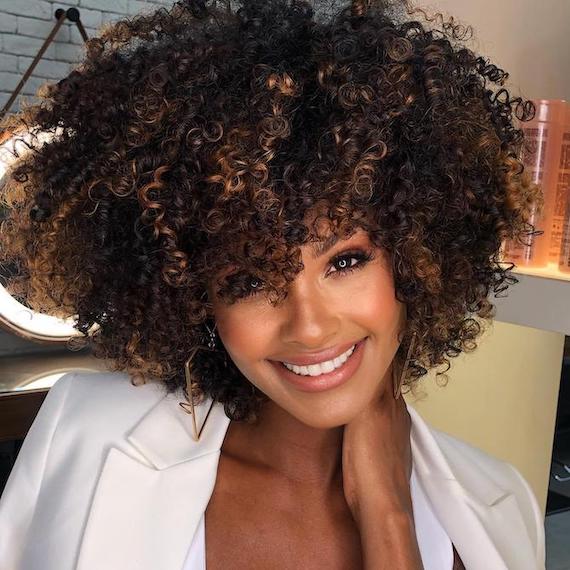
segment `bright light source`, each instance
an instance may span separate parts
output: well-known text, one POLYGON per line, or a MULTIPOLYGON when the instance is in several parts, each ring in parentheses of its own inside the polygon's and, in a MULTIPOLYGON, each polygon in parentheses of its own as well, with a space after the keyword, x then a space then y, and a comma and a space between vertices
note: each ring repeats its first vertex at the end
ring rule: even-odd
MULTIPOLYGON (((33 311, 19 302, 8 293, 5 288, 0 285, 0 324, 19 335, 34 340, 59 342, 66 341, 71 337, 82 336, 80 332, 73 328, 74 318, 62 319, 33 311)), ((12 153, 15 149, 20 157, 31 150, 22 141, 31 141, 33 136, 29 133, 22 135, 16 135, 0 145, 0 188, 2 185, 1 180, 10 165, 17 159, 12 153)), ((61 133, 61 128, 54 133, 38 133, 37 138, 42 144, 61 133)), ((0 245, 2 236, 0 232, 0 245)))
POLYGON ((66 374, 68 372, 60 372, 62 373, 51 374, 45 375, 38 378, 20 386, 13 388, 14 391, 21 391, 39 389, 47 388, 51 388, 59 378, 66 374))

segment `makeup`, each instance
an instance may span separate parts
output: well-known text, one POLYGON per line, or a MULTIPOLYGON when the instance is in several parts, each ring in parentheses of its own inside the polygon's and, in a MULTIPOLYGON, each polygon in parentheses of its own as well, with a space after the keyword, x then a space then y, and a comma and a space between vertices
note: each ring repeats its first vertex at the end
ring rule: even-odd
POLYGON ((356 343, 354 350, 345 362, 340 367, 329 372, 314 376, 298 374, 290 370, 281 362, 269 360, 270 363, 282 379, 304 392, 319 392, 331 389, 341 385, 348 381, 358 369, 361 364, 368 336, 356 343))

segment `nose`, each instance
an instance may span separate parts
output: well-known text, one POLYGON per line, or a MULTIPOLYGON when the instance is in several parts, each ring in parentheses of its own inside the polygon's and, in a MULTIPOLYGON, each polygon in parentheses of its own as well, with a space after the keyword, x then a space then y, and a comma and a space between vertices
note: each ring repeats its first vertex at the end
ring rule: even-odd
POLYGON ((282 308, 283 312, 283 319, 280 334, 282 342, 302 350, 311 351, 330 346, 338 337, 341 324, 341 319, 335 310, 335 306, 322 289, 298 278, 290 286, 282 308))

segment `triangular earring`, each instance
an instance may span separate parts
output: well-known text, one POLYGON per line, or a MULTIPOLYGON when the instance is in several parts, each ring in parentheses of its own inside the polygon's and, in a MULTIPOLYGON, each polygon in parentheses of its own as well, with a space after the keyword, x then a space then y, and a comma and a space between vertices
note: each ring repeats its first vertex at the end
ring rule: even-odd
POLYGON ((199 442, 200 438, 205 425, 215 402, 213 400, 206 414, 206 416, 199 430, 198 428, 196 418, 194 400, 194 391, 193 389, 195 385, 191 368, 192 361, 197 351, 204 347, 197 346, 192 349, 189 357, 185 363, 185 371, 186 383, 185 394, 188 401, 186 402, 179 402, 180 406, 184 411, 192 416, 193 437, 194 441, 199 442))
POLYGON ((393 387, 394 399, 398 399, 401 394, 401 390, 406 371, 409 364, 414 347, 417 335, 416 332, 414 332, 408 349, 406 359, 399 378, 398 382, 393 382, 393 387))

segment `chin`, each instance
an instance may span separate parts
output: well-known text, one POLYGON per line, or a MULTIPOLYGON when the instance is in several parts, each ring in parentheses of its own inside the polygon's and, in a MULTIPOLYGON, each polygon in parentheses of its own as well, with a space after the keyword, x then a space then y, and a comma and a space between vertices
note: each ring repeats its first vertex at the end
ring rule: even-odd
POLYGON ((343 426, 349 423, 357 417, 368 404, 368 400, 344 398, 339 397, 335 400, 321 403, 317 406, 314 405, 308 409, 306 407, 293 409, 289 406, 284 409, 302 423, 310 427, 317 429, 331 429, 343 426))
POLYGON ((333 429, 344 425, 349 422, 351 418, 347 420, 343 418, 335 417, 322 417, 314 416, 309 419, 298 417, 297 419, 306 425, 312 428, 317 429, 333 429))

